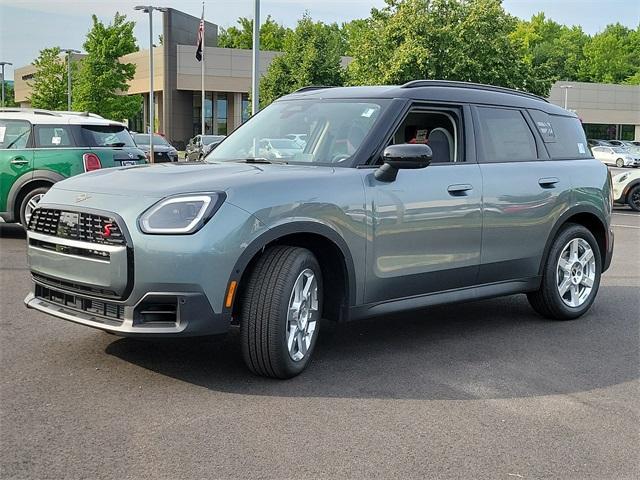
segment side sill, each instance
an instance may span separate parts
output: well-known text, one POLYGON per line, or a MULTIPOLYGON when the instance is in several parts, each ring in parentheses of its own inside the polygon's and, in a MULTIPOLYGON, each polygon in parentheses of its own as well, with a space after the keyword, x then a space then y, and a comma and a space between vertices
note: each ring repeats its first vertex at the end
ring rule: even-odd
POLYGON ((351 307, 349 311, 348 320, 354 320, 419 309, 432 306, 455 303, 475 301, 490 298, 534 291, 540 287, 541 277, 532 277, 530 278, 488 284, 409 297, 378 303, 372 303, 351 307))

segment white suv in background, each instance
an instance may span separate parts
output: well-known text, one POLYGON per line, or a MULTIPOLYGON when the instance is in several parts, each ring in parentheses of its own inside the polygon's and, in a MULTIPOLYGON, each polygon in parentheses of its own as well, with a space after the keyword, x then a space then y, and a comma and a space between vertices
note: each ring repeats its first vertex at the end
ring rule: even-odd
POLYGON ((612 178, 614 202, 618 204, 629 205, 634 211, 640 211, 640 171, 633 171, 619 174, 612 178))
POLYGON ((618 147, 595 146, 591 149, 594 157, 604 163, 615 165, 618 167, 635 167, 640 166, 640 155, 633 154, 624 148, 618 147))

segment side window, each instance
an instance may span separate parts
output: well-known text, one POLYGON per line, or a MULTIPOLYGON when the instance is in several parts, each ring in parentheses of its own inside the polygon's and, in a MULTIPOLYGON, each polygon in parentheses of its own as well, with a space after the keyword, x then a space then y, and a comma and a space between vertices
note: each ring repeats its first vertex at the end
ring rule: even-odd
POLYGON ((53 148, 74 146, 69 127, 61 125, 38 125, 36 128, 36 147, 47 148, 53 148))
POLYGON ((415 109, 409 112, 392 137, 391 144, 409 143, 414 144, 425 144, 430 146, 433 154, 432 163, 450 163, 464 161, 459 148, 460 128, 460 123, 458 115, 455 111, 434 111, 415 109))
POLYGON ((537 151, 534 137, 522 113, 518 110, 500 108, 478 107, 480 137, 485 156, 484 162, 493 162, 530 161, 537 159, 537 151))
POLYGON ((22 120, 8 120, 0 119, 0 149, 23 149, 27 146, 31 133, 31 125, 29 122, 22 120))
POLYGON ((530 110, 531 115, 545 143, 550 155, 554 159, 564 159, 589 158, 590 156, 584 131, 578 118, 569 116, 551 115, 538 110, 530 110))

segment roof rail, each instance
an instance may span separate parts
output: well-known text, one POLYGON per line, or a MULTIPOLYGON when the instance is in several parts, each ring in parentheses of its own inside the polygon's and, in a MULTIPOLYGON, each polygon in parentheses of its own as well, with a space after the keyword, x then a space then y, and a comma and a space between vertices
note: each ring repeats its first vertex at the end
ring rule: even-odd
POLYGON ((504 93, 514 94, 543 101, 549 103, 548 100, 543 97, 527 92, 499 86, 490 85, 468 82, 444 80, 415 80, 403 84, 400 88, 438 87, 449 87, 464 88, 504 93))
POLYGON ((335 87, 331 86, 317 85, 318 86, 310 85, 312 86, 307 86, 300 88, 293 92, 291 93, 301 93, 301 92, 317 90, 324 89, 333 88, 335 87))
POLYGON ((9 113, 30 113, 38 115, 60 116, 60 114, 56 112, 48 110, 31 108, 15 107, 6 107, 4 108, 0 108, 0 112, 9 113))

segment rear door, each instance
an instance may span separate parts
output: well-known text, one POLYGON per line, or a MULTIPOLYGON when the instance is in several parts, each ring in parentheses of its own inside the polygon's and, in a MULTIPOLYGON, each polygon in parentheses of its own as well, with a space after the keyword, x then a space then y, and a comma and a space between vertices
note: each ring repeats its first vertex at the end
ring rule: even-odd
POLYGON ((8 208, 8 195, 13 185, 22 177, 26 175, 31 175, 33 167, 33 151, 31 147, 32 137, 32 127, 31 123, 25 120, 5 119, 0 119, 0 212, 6 212, 8 208))
POLYGON ((69 177, 84 172, 82 157, 82 152, 78 152, 78 146, 74 138, 71 125, 66 124, 42 124, 34 126, 34 170, 46 170, 53 171, 65 177, 69 177))
MULTIPOLYGON (((552 127, 541 124, 538 128, 527 110, 515 108, 476 106, 473 110, 479 161, 483 180, 483 218, 482 251, 479 282, 483 284, 529 278, 537 276, 545 245, 552 229, 561 214, 569 208, 571 200, 571 162, 551 161, 539 130, 552 127)), ((583 149, 587 149, 586 140, 583 149)))

